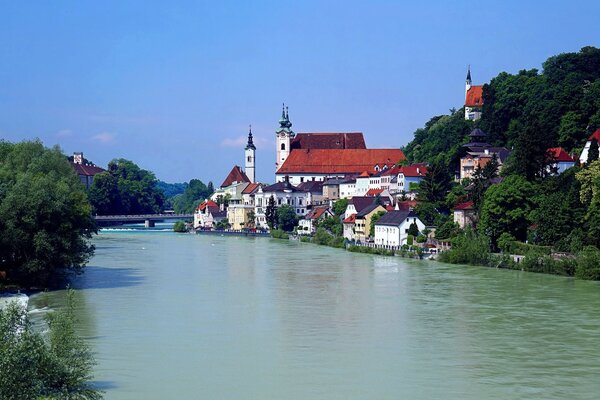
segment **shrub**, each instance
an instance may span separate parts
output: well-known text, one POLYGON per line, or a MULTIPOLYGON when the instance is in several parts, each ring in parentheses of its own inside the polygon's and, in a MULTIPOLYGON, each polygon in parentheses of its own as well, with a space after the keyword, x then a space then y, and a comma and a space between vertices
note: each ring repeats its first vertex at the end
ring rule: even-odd
POLYGON ((181 221, 176 221, 173 227, 173 231, 175 232, 182 233, 187 232, 187 230, 185 222, 181 221))
POLYGON ((586 246, 578 255, 576 263, 575 276, 580 279, 593 280, 600 280, 600 250, 593 246, 586 246))
POLYGON ((289 235, 285 232, 282 230, 278 229, 274 229, 272 230, 271 231, 271 237, 277 239, 285 239, 285 240, 289 239, 289 235))
POLYGON ((471 229, 469 227, 465 232, 456 237, 452 241, 452 247, 451 249, 440 254, 439 261, 455 264, 488 265, 487 264, 490 258, 489 241, 487 237, 476 233, 471 229))
POLYGON ((416 240, 418 244, 419 243, 425 243, 427 241, 427 237, 423 235, 419 235, 416 240))

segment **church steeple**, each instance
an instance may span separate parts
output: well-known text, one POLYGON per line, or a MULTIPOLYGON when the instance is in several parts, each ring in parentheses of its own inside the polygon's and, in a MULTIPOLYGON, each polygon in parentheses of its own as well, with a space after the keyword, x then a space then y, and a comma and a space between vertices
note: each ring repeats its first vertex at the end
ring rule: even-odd
POLYGON ((247 144, 245 148, 246 150, 251 149, 256 150, 256 148, 253 142, 253 136, 251 128, 251 125, 249 125, 249 129, 248 140, 247 144))
POLYGON ((291 150, 291 143, 295 136, 295 133, 291 130, 292 124, 289 119, 289 109, 283 104, 281 117, 279 121, 279 127, 276 131, 276 155, 275 170, 277 171, 285 161, 291 150))
POLYGON ((470 86, 472 82, 470 68, 470 64, 468 67, 467 77, 466 75, 466 81, 467 85, 469 85, 470 86))
POLYGON ((248 141, 245 150, 245 172, 247 176, 253 184, 255 181, 255 159, 256 147, 253 142, 253 137, 251 128, 251 124, 249 127, 248 141))

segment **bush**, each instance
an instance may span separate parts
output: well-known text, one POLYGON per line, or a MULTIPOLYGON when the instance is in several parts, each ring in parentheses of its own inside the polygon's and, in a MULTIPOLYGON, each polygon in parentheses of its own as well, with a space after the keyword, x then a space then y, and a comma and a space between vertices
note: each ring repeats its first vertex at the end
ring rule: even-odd
POLYGON ((25 308, 13 303, 4 309, 0 309, 0 381, 0 398, 8 400, 33 399, 39 398, 96 400, 102 398, 101 392, 90 385, 94 362, 90 349, 81 338, 76 335, 74 311, 73 292, 69 291, 67 308, 48 315, 47 320, 49 327, 47 339, 33 328, 25 308))
POLYGON ((511 254, 511 251, 512 243, 516 241, 515 237, 510 234, 506 232, 505 232, 500 235, 497 242, 498 246, 498 247, 502 252, 511 254))
POLYGON ((394 251, 379 248, 375 248, 360 246, 353 245, 348 247, 348 251, 352 252, 370 254, 389 256, 393 256, 394 255, 394 251))
POLYGON ((476 234, 472 229, 469 228, 463 233, 452 240, 452 248, 440 254, 439 261, 455 264, 486 265, 490 259, 489 240, 485 236, 476 234))
POLYGON ((427 237, 423 235, 421 235, 417 236, 417 240, 416 238, 417 243, 425 243, 427 241, 427 237))
POLYGON ((271 237, 277 239, 285 239, 285 240, 289 239, 289 235, 285 232, 282 230, 278 229, 274 229, 272 230, 271 231, 271 237))
POLYGON ((575 276, 580 279, 593 280, 600 280, 600 250, 593 246, 586 246, 578 255, 576 263, 575 276))
POLYGON ((174 223, 173 230, 174 232, 183 233, 187 232, 187 230, 185 222, 181 221, 178 221, 174 223))

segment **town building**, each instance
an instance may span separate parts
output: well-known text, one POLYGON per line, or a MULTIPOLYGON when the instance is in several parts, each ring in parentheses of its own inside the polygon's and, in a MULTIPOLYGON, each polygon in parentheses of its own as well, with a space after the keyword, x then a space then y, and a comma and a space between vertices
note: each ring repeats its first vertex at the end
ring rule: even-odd
POLYGON ((363 242, 367 240, 370 236, 371 221, 373 216, 379 212, 386 213, 387 211, 385 207, 376 203, 374 203, 366 207, 356 214, 355 220, 354 235, 355 240, 363 242))
POLYGON ((426 227, 418 217, 414 211, 390 211, 383 215, 375 222, 374 237, 374 241, 376 245, 384 246, 397 247, 407 244, 408 233, 410 226, 415 223, 419 232, 423 231, 426 227))
POLYGON ((483 100, 483 85, 472 85, 470 66, 469 66, 466 79, 465 88, 465 120, 471 120, 475 121, 480 119, 482 114, 483 100))
POLYGON ((205 229, 214 228, 218 222, 222 221, 223 219, 227 218, 227 212, 222 210, 220 206, 215 202, 211 200, 207 200, 199 204, 194 213, 194 222, 193 224, 194 228, 203 228, 205 229))
POLYGON ((81 182, 88 191, 93 183, 95 175, 100 173, 105 172, 105 170, 86 160, 85 159, 82 152, 74 152, 73 155, 73 160, 69 162, 73 169, 78 176, 81 182))
POLYGON ((304 191, 293 185, 287 179, 286 181, 263 187, 259 187, 255 194, 255 215, 257 227, 267 228, 266 217, 266 209, 269 203, 269 199, 273 197, 275 203, 275 207, 279 207, 283 205, 287 205, 291 206, 299 217, 303 217, 307 214, 312 203, 312 193, 304 191))
POLYGON ((425 177, 427 173, 427 164, 415 164, 400 167, 398 171, 397 178, 397 187, 399 192, 403 192, 407 193, 417 191, 418 186, 425 177))
POLYGON ((549 167, 549 172, 555 174, 561 174, 569 168, 573 167, 576 163, 575 159, 568 154, 562 147, 557 147, 548 149, 548 152, 551 158, 551 163, 549 167))
POLYGON ((355 231, 356 213, 354 213, 344 219, 342 223, 343 223, 343 237, 348 240, 352 240, 354 239, 355 231))
POLYGON ((339 188, 340 198, 343 199, 349 199, 356 195, 356 178, 345 178, 340 184, 339 188))
POLYGON ((597 146, 600 142, 600 129, 597 129, 588 139, 580 155, 579 159, 581 164, 584 164, 589 162, 588 157, 590 148, 594 139, 596 140, 596 142, 597 146))
POLYGON ((476 214, 473 201, 468 201, 455 205, 453 212, 453 219, 454 223, 459 225, 458 226, 462 229, 468 226, 474 226, 476 217, 476 214))
POLYGON ((249 128, 248 140, 247 144, 245 148, 245 173, 249 181, 252 183, 256 182, 255 168, 256 164, 256 147, 253 142, 253 138, 251 126, 249 128))
POLYGON ((300 219, 298 233, 306 235, 315 233, 318 223, 324 219, 330 217, 334 215, 328 207, 324 206, 319 206, 313 208, 304 218, 300 219))
POLYGON ((477 168, 482 168, 495 157, 499 165, 498 169, 500 170, 510 154, 509 150, 503 147, 493 147, 488 143, 486 142, 487 134, 477 127, 469 134, 470 142, 462 146, 466 149, 466 154, 460 160, 460 180, 472 178, 477 168))

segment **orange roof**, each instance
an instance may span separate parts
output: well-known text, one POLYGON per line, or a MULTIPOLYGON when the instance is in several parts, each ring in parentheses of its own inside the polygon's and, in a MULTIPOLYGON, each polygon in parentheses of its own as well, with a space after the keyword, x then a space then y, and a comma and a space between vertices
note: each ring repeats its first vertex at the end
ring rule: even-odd
POLYGON ((400 168, 400 172, 398 173, 402 173, 404 176, 413 177, 424 177, 427 173, 427 166, 426 166, 422 164, 414 164, 416 165, 403 166, 400 168))
POLYGON ((366 171, 374 171, 376 164, 381 168, 385 165, 391 166, 400 161, 405 159, 404 153, 399 149, 298 149, 292 151, 276 174, 292 174, 305 173, 328 174, 357 174, 366 171))
POLYGON ((251 194, 255 191, 257 190, 260 185, 259 183, 250 183, 242 192, 242 194, 251 194))
POLYGON ((566 162, 575 162, 575 160, 561 147, 556 147, 558 148, 552 148, 548 149, 548 151, 551 155, 553 161, 566 162))
POLYGON ((379 189, 371 188, 373 189, 369 189, 365 194, 365 196, 370 197, 374 197, 382 193, 383 191, 383 189, 379 189))
POLYGON ((455 205, 454 210, 472 210, 474 207, 474 202, 472 201, 469 201, 455 205))
POLYGON ((349 217, 343 220, 343 223, 348 224, 354 224, 356 219, 356 214, 351 214, 349 217))
POLYGON ((588 141, 590 141, 595 138, 599 143, 600 141, 600 129, 597 129, 588 139, 588 141))
POLYGON ((400 210, 408 210, 413 209, 416 207, 417 203, 417 201, 413 200, 406 200, 404 201, 400 201, 397 203, 399 211, 400 210))
POLYGON ((242 182, 246 182, 250 183, 249 179, 239 166, 235 165, 230 172, 221 185, 221 187, 225 187, 229 186, 235 182, 241 183, 242 182))
POLYGON ((308 219, 318 220, 328 209, 327 207, 317 207, 307 214, 305 218, 308 219))
POLYGON ((360 177, 370 177, 370 175, 367 171, 363 171, 359 176, 360 177))
POLYGON ((478 84, 477 86, 473 86, 467 91, 465 103, 465 107, 479 107, 483 105, 483 86, 478 84))
POLYGON ((197 210, 203 211, 206 207, 212 208, 214 207, 219 208, 218 204, 215 202, 211 200, 206 200, 198 205, 197 210))

